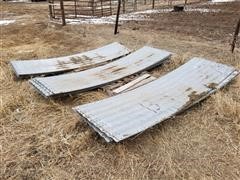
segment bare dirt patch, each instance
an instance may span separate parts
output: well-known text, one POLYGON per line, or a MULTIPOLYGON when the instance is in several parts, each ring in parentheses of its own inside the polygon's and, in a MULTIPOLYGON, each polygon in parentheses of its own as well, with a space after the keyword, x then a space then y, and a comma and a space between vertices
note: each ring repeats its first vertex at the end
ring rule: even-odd
POLYGON ((203 4, 198 5, 198 4, 187 6, 186 12, 182 12, 178 13, 174 12, 166 13, 155 13, 149 16, 154 20, 149 22, 139 21, 134 23, 130 22, 132 27, 138 26, 138 29, 152 29, 155 31, 163 32, 162 31, 179 35, 188 36, 194 36, 194 38, 198 37, 205 40, 210 41, 215 41, 219 43, 228 43, 232 42, 234 29, 240 16, 240 2, 235 2, 228 4, 213 4, 209 5, 203 4))
POLYGON ((155 15, 151 17, 155 22, 129 22, 122 25, 117 36, 113 36, 113 25, 69 25, 62 27, 48 22, 48 7, 46 3, 1 3, 4 14, 13 13, 15 17, 22 17, 14 23, 1 28, 1 46, 0 83, 1 104, 0 109, 0 176, 4 179, 10 178, 25 179, 72 179, 76 178, 93 179, 174 179, 198 179, 202 178, 213 179, 239 179, 240 175, 240 97, 240 79, 238 78, 228 86, 205 101, 197 105, 173 119, 168 120, 154 127, 139 135, 118 144, 108 144, 101 138, 87 125, 75 115, 71 108, 74 106, 105 98, 107 94, 100 90, 88 92, 54 100, 46 100, 31 88, 26 80, 16 80, 11 68, 8 62, 13 59, 33 59, 67 55, 92 49, 116 41, 121 42, 132 50, 147 45, 168 50, 175 53, 171 61, 151 71, 153 75, 159 77, 176 68, 192 57, 198 56, 214 60, 240 68, 240 51, 238 42, 235 53, 231 55, 229 42, 235 27, 234 23, 239 15, 240 2, 221 5, 213 5, 208 8, 223 9, 223 13, 217 14, 208 13, 204 14, 187 13, 155 15))

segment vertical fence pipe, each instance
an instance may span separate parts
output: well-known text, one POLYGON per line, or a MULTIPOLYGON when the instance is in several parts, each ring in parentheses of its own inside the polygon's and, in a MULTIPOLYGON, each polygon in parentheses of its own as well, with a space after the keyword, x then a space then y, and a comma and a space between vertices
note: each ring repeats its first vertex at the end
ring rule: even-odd
POLYGON ((137 11, 137 0, 134 0, 134 11, 137 11))
POLYGON ((63 0, 60 0, 60 4, 62 19, 62 25, 65 26, 66 25, 65 16, 64 7, 63 0))
POLYGON ((116 18, 115 27, 114 34, 116 35, 118 32, 118 27, 119 17, 121 5, 121 0, 118 0, 118 6, 116 18))
POLYGON ((235 47, 235 46, 238 36, 240 29, 240 19, 239 19, 237 24, 233 38, 233 40, 231 46, 231 51, 233 54, 235 47))
POLYGON ((49 14, 51 20, 53 17, 52 6, 52 2, 49 0, 48 0, 49 8, 49 14))
POLYGON ((156 8, 155 7, 155 0, 152 0, 152 9, 156 8))
POLYGON ((52 8, 53 18, 55 18, 55 4, 54 0, 52 0, 52 8))
POLYGON ((110 2, 110 12, 111 14, 109 15, 112 15, 112 0, 110 0, 109 4, 110 2))
POLYGON ((77 2, 78 1, 74 0, 74 4, 75 12, 75 19, 77 16, 77 2))
POLYGON ((93 14, 91 15, 95 16, 95 7, 94 0, 92 0, 92 12, 93 14))
POLYGON ((103 17, 103 4, 102 0, 100 0, 101 4, 101 14, 103 17))

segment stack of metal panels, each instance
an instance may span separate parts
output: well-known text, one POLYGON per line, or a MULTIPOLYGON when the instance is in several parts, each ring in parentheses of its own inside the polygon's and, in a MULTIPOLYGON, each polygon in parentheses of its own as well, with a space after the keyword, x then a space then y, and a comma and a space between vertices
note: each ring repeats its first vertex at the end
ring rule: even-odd
POLYGON ((86 52, 68 56, 55 58, 35 60, 24 60, 12 61, 10 62, 15 72, 18 77, 23 77, 41 75, 45 75, 64 72, 69 71, 76 69, 82 69, 80 70, 86 69, 93 66, 99 65, 108 61, 117 59, 130 53, 130 51, 124 46, 116 42, 115 42, 97 49, 86 52))
POLYGON ((130 54, 115 61, 109 63, 105 65, 83 71, 79 72, 71 73, 55 76, 35 78, 31 79, 30 82, 42 95, 46 97, 57 96, 63 95, 69 93, 86 91, 97 88, 104 85, 118 80, 123 78, 140 72, 154 67, 162 63, 171 56, 171 53, 167 51, 146 46, 130 54))
POLYGON ((108 142, 113 141, 118 142, 141 132, 155 125, 164 120, 165 120, 190 107, 196 103, 204 99, 217 90, 221 88, 228 83, 239 74, 239 71, 232 67, 211 61, 199 58, 194 58, 177 69, 158 79, 136 89, 99 101, 73 108, 84 120, 108 142))

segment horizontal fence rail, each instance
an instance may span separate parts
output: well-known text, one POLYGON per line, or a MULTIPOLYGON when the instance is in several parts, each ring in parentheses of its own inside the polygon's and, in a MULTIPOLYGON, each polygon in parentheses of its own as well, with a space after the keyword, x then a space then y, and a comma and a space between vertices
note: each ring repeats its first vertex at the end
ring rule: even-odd
MULTIPOLYGON (((74 19, 84 17, 84 18, 99 17, 114 15, 117 13, 118 4, 118 0, 48 0, 49 4, 49 10, 50 18, 53 19, 65 19, 74 19), (60 5, 63 4, 63 6, 60 5)), ((153 9, 161 7, 167 7, 177 5, 181 5, 193 3, 198 3, 205 0, 121 0, 121 8, 120 14, 128 13, 145 10, 153 9)), ((63 24, 64 26, 64 21, 63 24)))
MULTIPOLYGON (((64 4, 64 9, 65 17, 68 18, 76 18, 83 15, 90 16, 107 16, 115 14, 117 13, 118 0, 63 0, 64 4)), ((141 10, 143 10, 155 8, 161 6, 165 6, 181 4, 185 4, 186 0, 122 0, 121 14, 122 13, 127 13, 136 11, 141 10)), ((61 14, 60 0, 49 0, 49 10, 51 18, 60 18, 61 14)))

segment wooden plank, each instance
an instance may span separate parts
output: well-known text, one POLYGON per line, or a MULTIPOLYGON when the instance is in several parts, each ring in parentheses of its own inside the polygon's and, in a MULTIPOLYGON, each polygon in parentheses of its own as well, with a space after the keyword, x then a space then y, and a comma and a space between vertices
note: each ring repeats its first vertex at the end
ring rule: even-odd
POLYGON ((152 76, 149 77, 136 84, 128 89, 122 92, 124 92, 129 91, 137 88, 144 85, 157 79, 156 77, 152 76))
POLYGON ((149 74, 145 74, 141 76, 126 84, 118 88, 113 90, 114 95, 115 94, 118 94, 124 91, 125 91, 131 87, 144 80, 145 79, 149 78, 151 75, 149 74))

